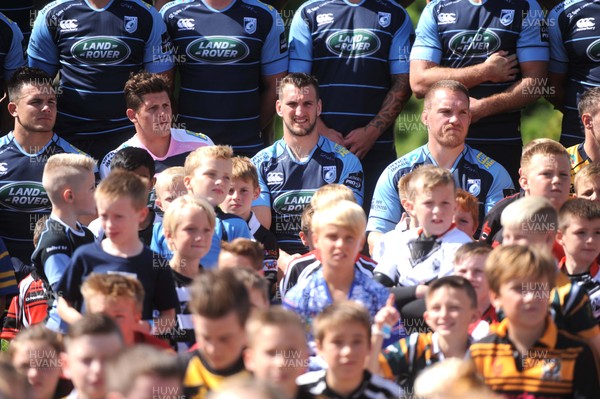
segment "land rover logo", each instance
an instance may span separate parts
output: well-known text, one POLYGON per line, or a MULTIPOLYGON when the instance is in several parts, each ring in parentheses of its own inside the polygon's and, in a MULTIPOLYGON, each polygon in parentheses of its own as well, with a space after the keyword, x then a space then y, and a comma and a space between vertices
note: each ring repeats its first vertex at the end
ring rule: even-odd
POLYGON ((450 49, 455 53, 461 56, 473 56, 488 55, 498 50, 500 47, 501 42, 499 37, 492 31, 487 30, 483 31, 469 31, 458 33, 450 39, 450 49))
POLYGON ((131 52, 129 46, 121 40, 113 37, 100 36, 80 40, 71 47, 71 52, 74 58, 80 62, 85 64, 100 65, 106 65, 117 64, 127 59, 131 52))
POLYGON ((210 36, 197 39, 192 42, 187 46, 186 51, 189 57, 197 61, 205 62, 213 64, 227 64, 236 62, 242 60, 248 56, 249 52, 248 46, 242 41, 238 39, 222 36, 210 36))
POLYGON ((596 62, 600 62, 600 39, 597 39, 597 40, 591 43, 588 47, 586 51, 588 56, 591 60, 596 62))
POLYGON ((5 207, 10 209, 24 211, 41 211, 50 209, 50 204, 46 192, 41 183, 39 183, 28 181, 12 183, 3 186, 0 190, 0 204, 5 207))
POLYGON ((326 45, 329 51, 334 54, 341 57, 361 57, 370 55, 378 51, 381 45, 380 39, 375 34, 370 31, 362 29, 358 29, 354 30, 340 30, 329 36, 326 40, 326 45))
POLYGON ((315 190, 297 190, 288 192, 276 198, 273 203, 273 208, 275 212, 279 214, 296 215, 301 215, 304 209, 310 202, 315 190))

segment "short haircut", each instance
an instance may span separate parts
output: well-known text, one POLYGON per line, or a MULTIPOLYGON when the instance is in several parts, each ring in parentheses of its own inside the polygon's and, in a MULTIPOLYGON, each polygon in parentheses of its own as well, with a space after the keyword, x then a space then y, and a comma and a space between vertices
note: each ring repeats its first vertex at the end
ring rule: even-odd
POLYGON ((217 269, 215 270, 208 270, 195 278, 190 288, 190 297, 189 307, 192 313, 210 319, 218 319, 226 316, 231 312, 235 312, 243 328, 250 313, 250 302, 247 288, 244 283, 238 279, 232 269, 217 269))
POLYGON ((446 169, 428 164, 419 167, 412 171, 413 176, 411 180, 410 189, 408 199, 414 201, 416 197, 418 189, 425 191, 429 191, 438 186, 451 186, 453 190, 456 190, 456 184, 452 173, 446 169))
POLYGON ((81 293, 86 303, 89 299, 97 295, 112 299, 123 298, 131 298, 135 303, 141 312, 143 305, 145 292, 142 285, 137 279, 119 274, 104 274, 92 273, 83 283, 81 287, 81 293))
POLYGON ((307 87, 312 86, 314 90, 316 95, 316 99, 319 100, 320 96, 319 87, 319 83, 316 77, 305 73, 290 73, 286 76, 280 80, 278 87, 278 99, 281 99, 283 95, 283 88, 287 85, 291 85, 299 89, 307 87))
POLYGON ((50 156, 45 164, 42 179, 42 184, 47 193, 50 200, 53 204, 62 202, 62 195, 65 189, 74 187, 82 184, 85 176, 85 172, 93 174, 96 167, 96 161, 92 158, 82 154, 62 153, 50 156))
POLYGON ((46 226, 46 222, 49 218, 49 215, 45 214, 47 215, 42 215, 36 222, 33 234, 33 241, 34 247, 37 247, 40 237, 46 226))
POLYGON ((269 281, 265 278, 257 273, 250 270, 246 268, 232 268, 230 269, 238 280, 242 282, 246 286, 247 290, 256 290, 260 292, 267 303, 269 302, 269 281))
POLYGON ((593 178, 600 177, 600 162, 592 162, 587 164, 575 174, 574 184, 575 192, 578 193, 580 184, 582 184, 593 178))
POLYGON ((362 304, 350 300, 342 302, 336 302, 328 306, 319 314, 315 317, 313 324, 314 336, 316 340, 323 341, 328 330, 335 326, 342 326, 351 323, 357 323, 364 327, 369 343, 371 338, 371 317, 367 309, 362 304))
POLYGON ((249 399, 289 399, 279 388, 269 381, 259 380, 255 378, 233 376, 225 380, 218 390, 209 391, 205 399, 229 399, 240 398, 249 399))
POLYGON ((471 214, 471 216, 477 225, 479 222, 479 202, 477 198, 468 192, 462 189, 456 189, 456 204, 458 208, 471 214))
POLYGON ((140 210, 147 206, 148 193, 146 180, 131 172, 118 170, 110 173, 98 186, 95 193, 96 202, 101 197, 114 201, 127 197, 131 199, 134 209, 140 210))
POLYGON ((155 163, 148 151, 142 148, 134 147, 125 147, 115 153, 110 164, 110 170, 120 170, 133 171, 141 167, 146 167, 150 174, 151 179, 155 173, 155 163))
POLYGON ((473 242, 469 242, 462 245, 457 249, 454 255, 454 265, 459 264, 467 258, 475 256, 488 256, 492 249, 490 245, 485 242, 479 241, 475 241, 473 242))
POLYGON ((356 200, 353 191, 348 187, 344 185, 340 184, 326 184, 315 191, 311 199, 310 204, 315 210, 326 205, 331 202, 335 203, 339 201, 344 200, 356 202, 356 200))
POLYGON ((184 165, 185 175, 189 176, 193 175, 195 169, 201 165, 203 160, 207 158, 212 159, 218 159, 231 160, 233 157, 233 151, 230 146, 220 145, 213 146, 206 146, 198 148, 190 153, 186 158, 184 165))
POLYGON ((252 184, 253 188, 255 189, 259 187, 258 176, 257 170, 255 166, 248 157, 240 156, 236 156, 232 158, 232 180, 241 180, 248 183, 252 184))
POLYGON ((73 342, 79 338, 86 336, 109 335, 116 335, 123 344, 124 342, 123 337, 119 327, 113 319, 103 314, 97 313, 85 313, 81 319, 70 325, 69 330, 64 340, 65 346, 68 349, 73 342))
POLYGON ((357 236, 363 236, 366 226, 366 216, 363 209, 357 203, 346 200, 343 200, 336 203, 329 203, 318 209, 316 209, 312 219, 312 229, 313 233, 326 225, 332 225, 347 229, 357 236))
POLYGON ((50 330, 41 323, 40 324, 36 324, 20 331, 11 342, 8 350, 8 354, 11 359, 13 359, 19 346, 29 342, 44 342, 49 347, 53 349, 57 358, 60 353, 64 351, 64 347, 60 336, 55 332, 50 330))
POLYGON ((167 168, 158 175, 156 180, 155 187, 156 194, 160 197, 159 193, 163 190, 167 190, 171 191, 177 188, 178 185, 183 187, 183 179, 185 175, 184 167, 179 166, 167 168))
POLYGON ((533 157, 538 154, 546 156, 564 156, 570 163, 570 158, 568 153, 564 146, 563 146, 558 142, 554 140, 546 138, 542 138, 533 140, 523 147, 521 158, 520 166, 523 171, 527 172, 533 157))
POLYGON ((273 306, 266 310, 256 309, 251 315, 246 325, 246 329, 249 346, 251 347, 262 338, 262 332, 263 328, 272 326, 279 327, 291 327, 296 329, 302 333, 305 336, 306 329, 300 317, 294 312, 279 306, 273 306))
POLYGON ((126 106, 128 109, 132 109, 136 111, 141 107, 144 102, 142 98, 144 95, 148 94, 164 92, 168 94, 170 91, 170 87, 168 81, 164 76, 147 72, 140 72, 136 74, 131 74, 129 79, 125 84, 124 90, 126 106))
POLYGON ((402 199, 407 199, 409 195, 409 194, 412 190, 412 186, 411 185, 413 180, 411 179, 415 176, 412 172, 408 172, 410 173, 405 174, 399 179, 397 187, 398 189, 399 197, 402 199))
POLYGON ((181 220, 180 219, 181 212, 186 208, 195 208, 202 211, 206 214, 210 228, 214 231, 216 220, 216 214, 214 208, 203 198, 191 194, 187 194, 177 198, 171 203, 171 205, 164 214, 163 219, 163 228, 166 233, 174 234, 181 220))
POLYGON ((465 96, 467 101, 467 105, 469 105, 470 99, 469 91, 466 86, 459 82, 454 80, 441 80, 432 84, 425 94, 424 99, 424 106, 427 110, 430 106, 431 100, 435 93, 440 90, 445 90, 453 92, 457 92, 461 93, 465 96))
POLYGON ((15 102, 19 97, 24 86, 28 85, 53 87, 53 78, 41 69, 23 66, 16 70, 8 81, 7 86, 9 98, 11 102, 15 102))
POLYGON ((556 231, 558 218, 557 212, 548 199, 540 196, 526 196, 509 204, 503 211, 501 215, 501 224, 503 228, 510 228, 522 230, 527 230, 533 232, 547 232, 556 231))
POLYGON ((301 231, 305 234, 310 234, 310 233, 312 226, 312 221, 315 210, 310 203, 305 206, 305 207, 301 215, 301 231))
POLYGON ((262 244, 256 241, 241 237, 239 237, 229 242, 225 241, 221 241, 221 251, 225 251, 240 256, 244 256, 251 260, 254 270, 258 272, 263 269, 264 253, 264 248, 262 244))
POLYGON ((165 378, 183 379, 182 371, 175 355, 148 345, 140 344, 126 349, 110 362, 110 367, 107 367, 107 392, 119 392, 126 397, 132 391, 138 378, 143 376, 165 378))
POLYGON ((429 285, 429 289, 426 295, 425 299, 426 305, 427 305, 434 293, 440 289, 446 287, 451 288, 462 291, 466 294, 469 299, 471 303, 471 308, 477 308, 477 295, 472 285, 468 280, 461 276, 451 275, 453 276, 447 276, 436 279, 429 285))
POLYGON ((558 227, 561 231, 565 230, 571 222, 573 217, 574 217, 591 221, 591 220, 600 219, 600 203, 582 198, 574 198, 566 201, 560 209, 558 215, 559 222, 558 227))
POLYGON ((492 292, 499 293, 501 286, 512 280, 543 279, 547 279, 549 284, 549 290, 554 287, 557 273, 557 268, 555 260, 550 252, 536 246, 531 247, 518 245, 502 245, 495 248, 490 254, 485 265, 485 274, 492 292))
POLYGON ((578 104, 578 109, 579 115, 581 118, 585 112, 593 116, 600 110, 600 87, 594 87, 588 89, 579 97, 578 104))

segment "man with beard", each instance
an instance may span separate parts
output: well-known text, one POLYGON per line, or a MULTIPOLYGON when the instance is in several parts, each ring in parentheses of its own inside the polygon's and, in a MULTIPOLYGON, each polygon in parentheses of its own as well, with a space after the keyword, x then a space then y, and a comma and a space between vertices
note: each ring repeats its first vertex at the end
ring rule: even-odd
POLYGON ((371 253, 383 233, 393 230, 400 220, 403 211, 397 188, 399 179, 424 163, 450 169, 458 186, 478 198, 480 205, 480 222, 495 203, 514 191, 514 186, 505 168, 481 152, 470 147, 465 141, 471 120, 471 113, 469 107, 469 92, 463 84, 450 80, 442 80, 432 85, 426 94, 421 119, 428 131, 428 143, 401 157, 388 166, 378 180, 375 190, 367 226, 369 246, 371 253))
POLYGON ((301 214, 310 201, 315 191, 326 184, 337 183, 345 185, 352 189, 359 204, 363 203, 363 168, 357 157, 345 148, 324 137, 319 135, 315 127, 322 108, 317 81, 314 77, 303 73, 292 73, 281 80, 275 112, 283 119, 283 138, 257 154, 252 160, 258 171, 260 196, 253 204, 253 210, 261 223, 276 235, 280 249, 290 254, 308 252, 299 237, 301 214))

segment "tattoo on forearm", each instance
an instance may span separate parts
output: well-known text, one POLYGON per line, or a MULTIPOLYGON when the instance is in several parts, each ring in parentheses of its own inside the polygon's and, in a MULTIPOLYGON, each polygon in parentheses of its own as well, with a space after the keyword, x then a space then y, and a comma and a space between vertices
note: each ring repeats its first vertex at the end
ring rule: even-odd
POLYGON ((373 126, 382 132, 392 125, 397 117, 412 94, 409 83, 409 78, 408 74, 392 75, 392 85, 385 98, 378 114, 371 120, 367 126, 373 126))

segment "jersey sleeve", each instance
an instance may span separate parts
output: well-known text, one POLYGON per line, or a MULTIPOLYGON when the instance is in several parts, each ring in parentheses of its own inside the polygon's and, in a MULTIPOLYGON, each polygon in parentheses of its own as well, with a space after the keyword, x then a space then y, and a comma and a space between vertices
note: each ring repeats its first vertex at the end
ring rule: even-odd
POLYGON ((261 170, 261 166, 266 158, 266 154, 259 153, 251 160, 257 169, 258 173, 258 180, 260 189, 260 193, 258 198, 252 202, 252 206, 262 206, 271 207, 271 196, 269 188, 266 183, 263 174, 261 170))
POLYGON ((167 71, 174 67, 173 58, 173 50, 170 37, 167 31, 165 23, 159 13, 153 7, 149 6, 149 10, 152 16, 153 24, 152 30, 145 47, 144 58, 144 69, 149 72, 154 73, 159 73, 167 71))
POLYGON ((389 61, 390 67, 390 74, 409 74, 409 58, 412 44, 415 34, 411 19, 406 11, 402 9, 405 16, 404 22, 400 28, 395 34, 392 40, 392 44, 390 48, 390 57, 389 61))
POLYGON ((364 175, 362 165, 357 157, 344 147, 337 144, 335 144, 335 151, 342 158, 344 166, 340 178, 340 183, 352 190, 358 204, 362 206, 364 199, 364 175))
POLYGON ((100 179, 102 180, 107 177, 110 172, 110 165, 113 158, 117 151, 118 150, 113 150, 106 154, 105 156, 100 163, 99 172, 100 179))
POLYGON ((564 74, 568 73, 568 67, 569 61, 567 52, 563 40, 561 26, 559 22, 560 11, 564 9, 561 7, 555 7, 549 14, 547 18, 547 23, 549 34, 550 55, 549 72, 564 74), (550 23, 551 20, 554 23, 550 23))
POLYGON ((29 66, 40 68, 46 72, 51 76, 55 76, 59 68, 59 50, 50 33, 47 18, 47 14, 48 8, 44 8, 38 15, 34 23, 27 52, 29 66))
POLYGON ((494 177, 490 189, 487 194, 484 206, 486 216, 492 208, 500 201, 505 198, 505 193, 510 193, 514 192, 514 185, 507 171, 500 164, 496 163, 497 168, 492 172, 494 177))
POLYGON ((366 231, 374 231, 384 233, 392 231, 400 220, 402 209, 399 196, 396 190, 396 186, 393 181, 395 176, 389 165, 384 171, 378 180, 374 190, 366 231))
POLYGON ((17 24, 13 22, 9 24, 12 31, 12 38, 11 45, 6 55, 4 67, 4 77, 5 81, 8 81, 16 69, 26 64, 26 60, 24 55, 23 46, 23 35, 17 24))
POLYGON ((226 231, 228 241, 232 241, 236 238, 241 238, 254 239, 250 231, 246 222, 240 218, 236 217, 234 218, 223 219, 223 224, 226 231))
POLYGON ((419 20, 416 31, 415 41, 410 54, 410 60, 421 60, 430 61, 440 65, 442 54, 442 46, 439 38, 436 19, 433 14, 435 2, 428 4, 423 11, 419 20))
POLYGON ((49 283, 53 290, 57 291, 57 286, 69 263, 70 258, 67 254, 63 253, 53 253, 44 257, 42 254, 44 272, 47 278, 49 283))
POLYGON ((266 76, 277 74, 287 71, 288 67, 288 45, 283 21, 277 12, 270 6, 268 6, 269 11, 273 19, 273 25, 268 35, 267 36, 261 52, 261 66, 262 74, 266 76))
POLYGON ((529 11, 522 22, 522 29, 517 42, 517 56, 520 63, 534 61, 549 61, 548 34, 543 17, 544 14, 539 5, 535 0, 528 0, 529 6, 529 11))
POLYGON ((14 295, 18 293, 18 287, 11 259, 7 249, 3 241, 0 238, 0 296, 14 295))
POLYGON ((312 62, 313 58, 312 51, 312 36, 307 23, 303 18, 303 13, 304 7, 302 7, 295 13, 290 27, 289 38, 289 72, 299 72, 310 73, 312 68, 312 62))

